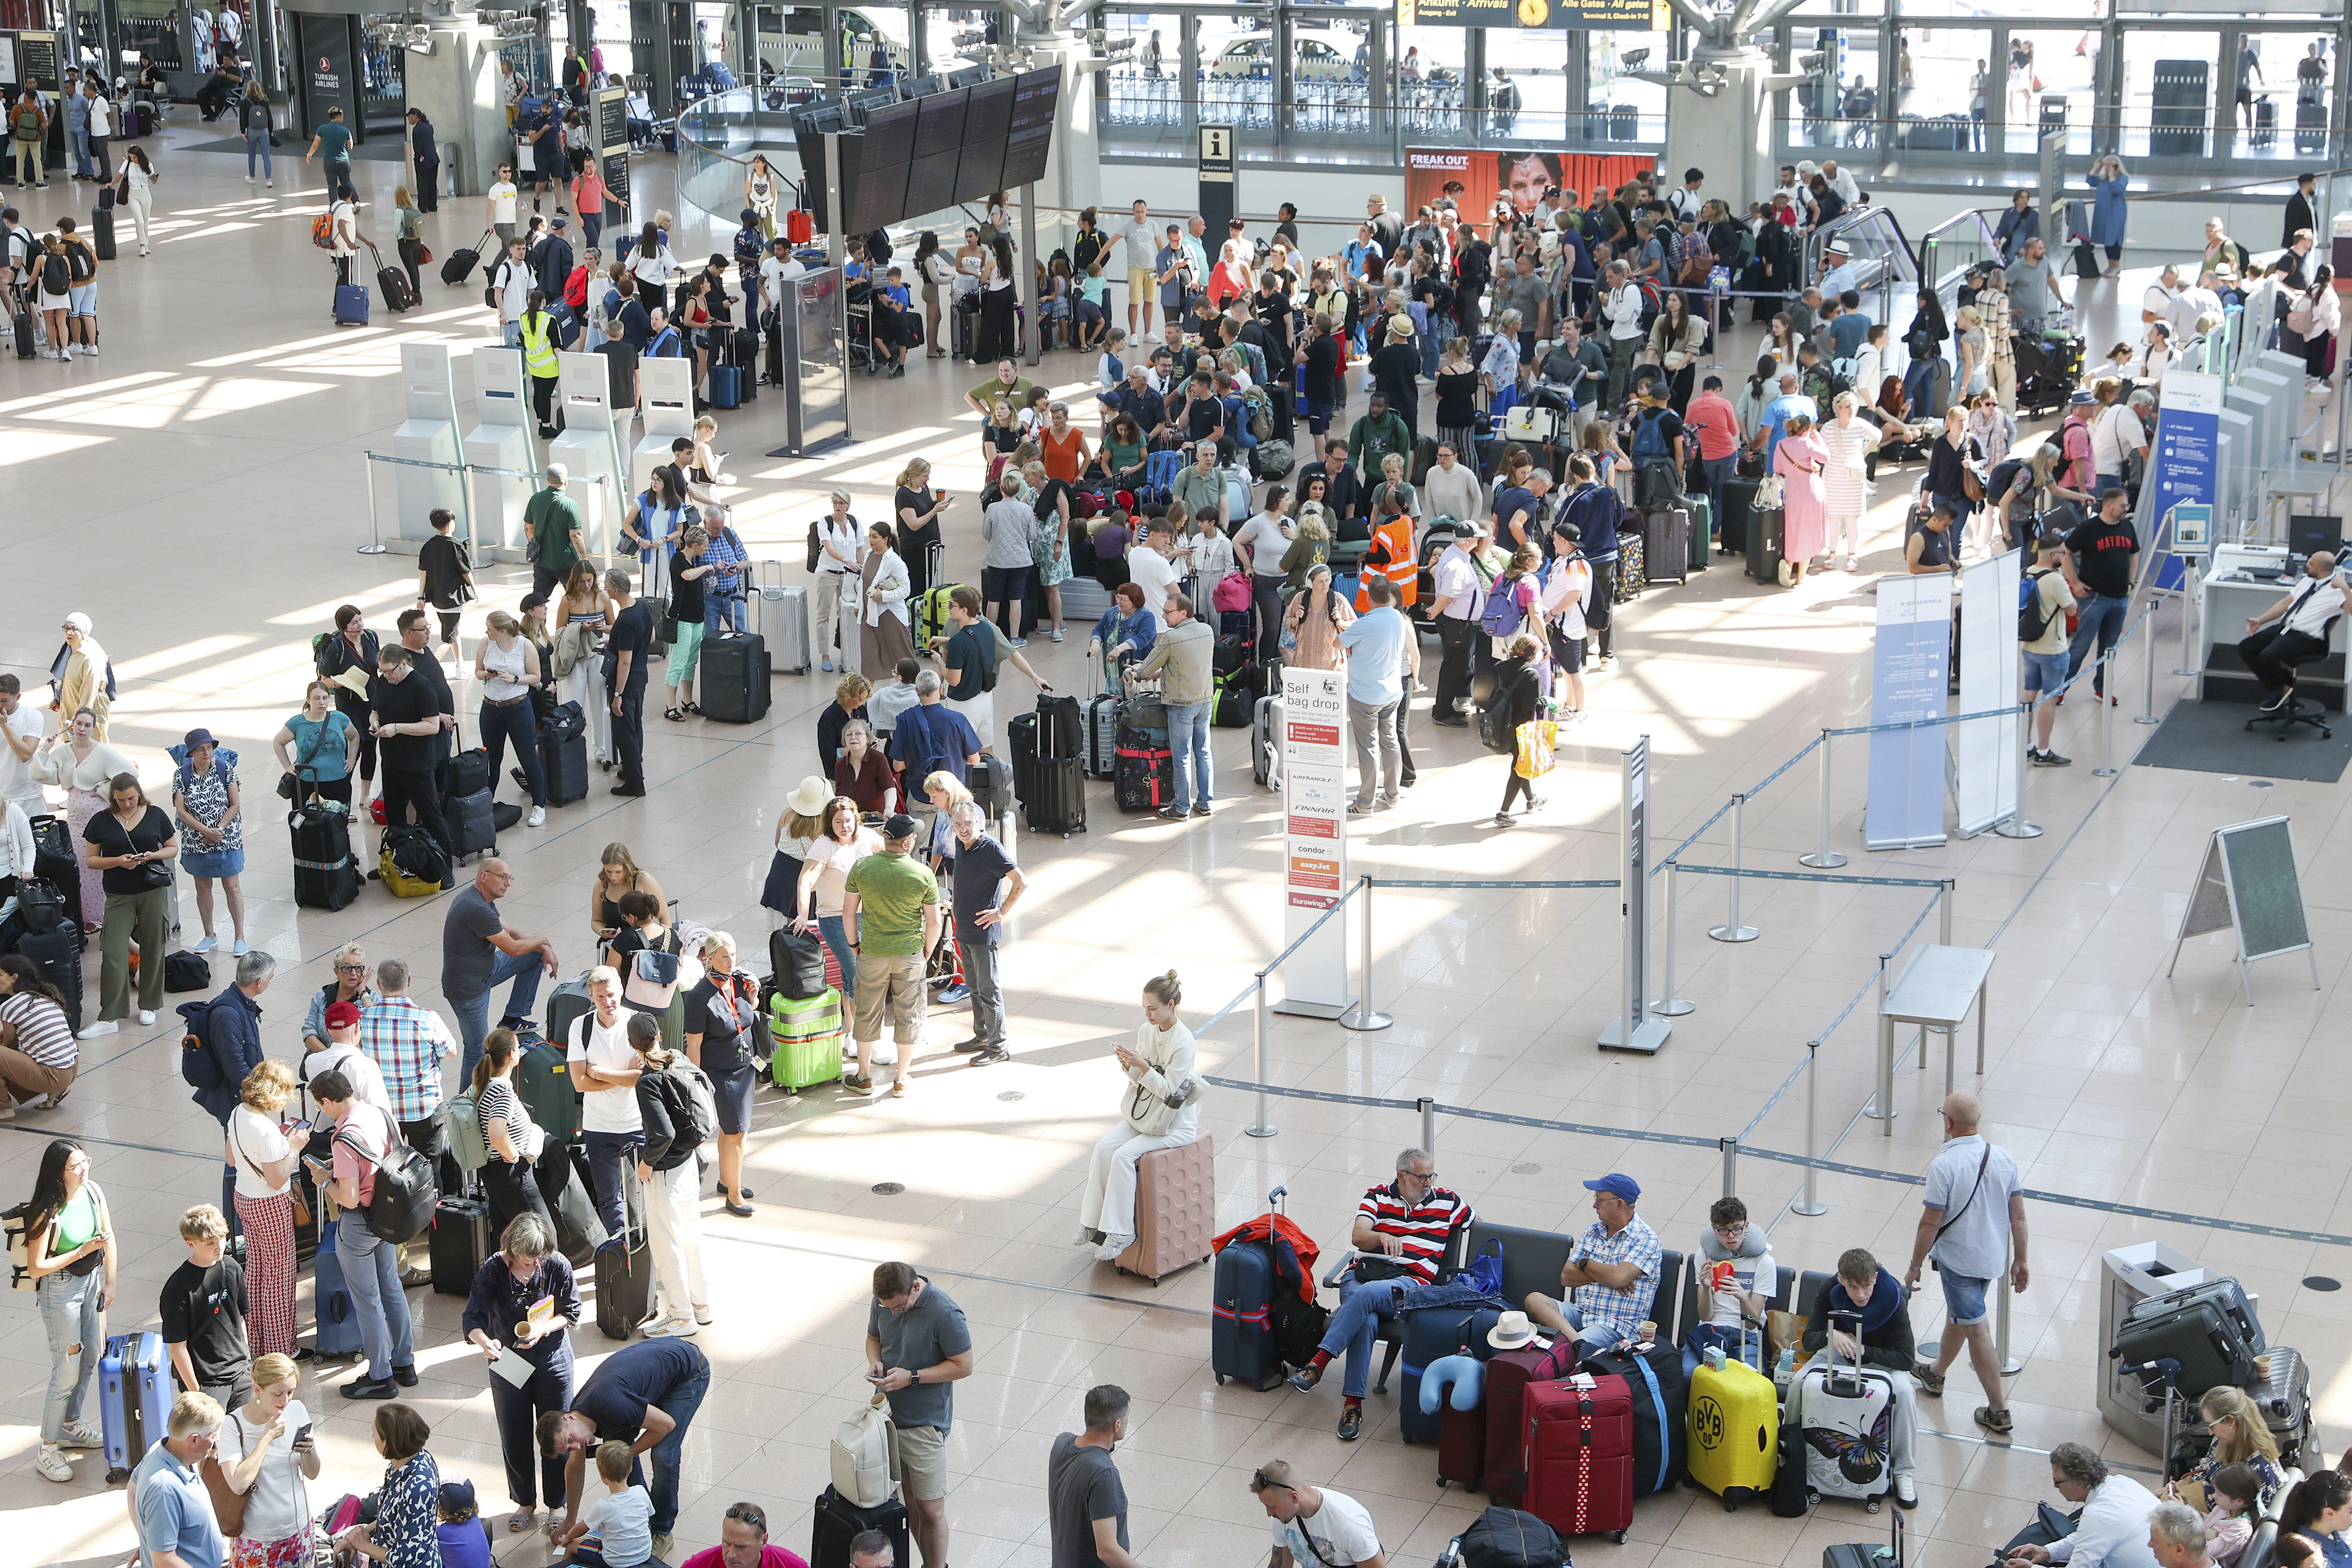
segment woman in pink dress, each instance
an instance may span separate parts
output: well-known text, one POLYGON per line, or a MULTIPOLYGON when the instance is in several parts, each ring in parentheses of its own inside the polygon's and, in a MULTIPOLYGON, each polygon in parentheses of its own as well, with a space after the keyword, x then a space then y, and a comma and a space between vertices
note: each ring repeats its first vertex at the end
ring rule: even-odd
POLYGON ((1823 477, 1830 455, 1813 434, 1813 419, 1801 413, 1790 416, 1782 437, 1775 450, 1772 468, 1784 481, 1784 546, 1779 576, 1784 588, 1801 584, 1811 559, 1827 549, 1827 498, 1823 477))

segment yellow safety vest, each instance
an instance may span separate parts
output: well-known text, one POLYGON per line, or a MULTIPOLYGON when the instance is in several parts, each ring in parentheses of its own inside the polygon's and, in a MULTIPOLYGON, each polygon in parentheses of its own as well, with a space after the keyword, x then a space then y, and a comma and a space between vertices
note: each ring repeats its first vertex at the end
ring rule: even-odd
POLYGON ((537 379, 553 379, 558 375, 560 367, 552 335, 552 318, 542 311, 535 317, 528 314, 519 322, 528 373, 537 379))

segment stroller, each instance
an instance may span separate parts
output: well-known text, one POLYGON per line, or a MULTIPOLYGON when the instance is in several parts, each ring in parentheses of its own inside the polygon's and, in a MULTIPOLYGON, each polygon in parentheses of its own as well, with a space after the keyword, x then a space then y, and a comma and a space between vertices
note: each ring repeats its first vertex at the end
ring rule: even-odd
POLYGON ((2061 333, 2038 336, 2020 332, 2013 344, 2017 381, 2016 399, 2020 413, 2038 417, 2064 407, 2080 379, 2085 358, 2085 340, 2061 333))

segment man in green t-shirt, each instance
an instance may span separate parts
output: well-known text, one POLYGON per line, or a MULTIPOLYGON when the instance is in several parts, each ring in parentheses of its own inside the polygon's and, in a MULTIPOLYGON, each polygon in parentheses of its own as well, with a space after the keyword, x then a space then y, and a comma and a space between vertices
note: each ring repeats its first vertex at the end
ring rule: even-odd
POLYGON ((924 1025, 926 1003, 926 958, 940 936, 940 900, 937 878, 909 854, 918 831, 914 819, 899 812, 883 823, 884 850, 857 862, 847 873, 842 917, 845 927, 857 933, 855 1034, 858 1057, 854 1076, 845 1080, 845 1086, 861 1092, 870 1092, 869 1063, 887 1009, 893 1014, 897 1051, 892 1094, 905 1095, 909 1068, 924 1025))
POLYGON ((527 537, 538 542, 538 550, 533 565, 533 592, 560 596, 572 570, 586 552, 583 520, 578 503, 566 493, 568 472, 563 464, 549 463, 544 472, 546 486, 527 503, 524 520, 527 537))
POLYGON ((999 361, 994 375, 966 392, 966 401, 985 421, 992 415, 991 402, 999 397, 1010 402, 1016 415, 1025 405, 1034 382, 1020 374, 1017 361, 1010 357, 999 361))

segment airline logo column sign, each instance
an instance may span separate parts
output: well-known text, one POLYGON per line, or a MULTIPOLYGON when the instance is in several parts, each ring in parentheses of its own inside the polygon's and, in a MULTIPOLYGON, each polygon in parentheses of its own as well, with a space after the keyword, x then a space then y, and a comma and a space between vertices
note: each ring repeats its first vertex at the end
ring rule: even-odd
MULTIPOLYGON (((1285 946, 1298 941, 1313 922, 1339 900, 1349 881, 1346 831, 1348 720, 1345 674, 1312 668, 1285 668, 1282 673, 1284 708, 1282 755, 1285 946)), ((1335 915, 1281 967, 1285 998, 1276 1011, 1333 1019, 1354 1000, 1348 988, 1346 917, 1335 915)))
POLYGON ((1667 0, 1397 0, 1397 20, 1402 26, 1447 26, 1556 30, 1602 29, 1663 30, 1676 26, 1667 0))

